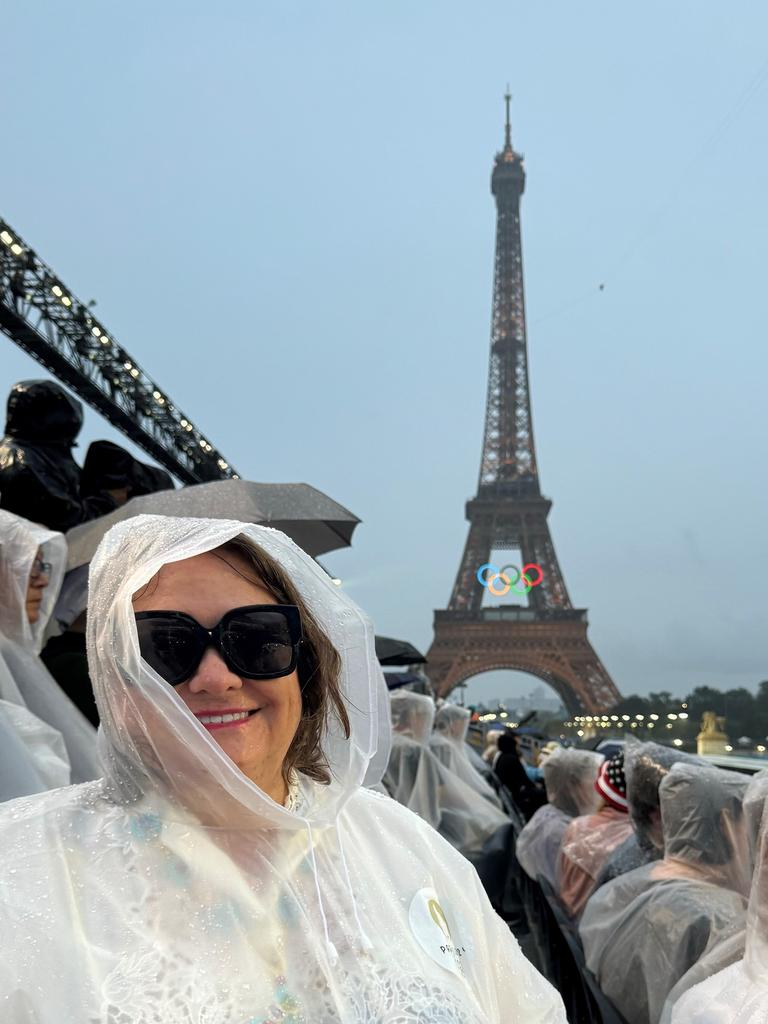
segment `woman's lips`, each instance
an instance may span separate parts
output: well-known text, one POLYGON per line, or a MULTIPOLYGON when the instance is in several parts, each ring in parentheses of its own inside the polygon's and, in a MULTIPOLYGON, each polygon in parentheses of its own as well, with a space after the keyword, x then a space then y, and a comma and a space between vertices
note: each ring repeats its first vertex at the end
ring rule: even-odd
POLYGON ((205 728, 211 731, 238 727, 247 724, 260 709, 237 709, 239 710, 195 712, 195 716, 205 728))

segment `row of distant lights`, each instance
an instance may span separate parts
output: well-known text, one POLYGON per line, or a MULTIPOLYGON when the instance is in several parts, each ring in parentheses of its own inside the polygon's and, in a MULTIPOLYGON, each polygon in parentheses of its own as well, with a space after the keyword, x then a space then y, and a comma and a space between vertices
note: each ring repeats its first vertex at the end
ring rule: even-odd
MULTIPOLYGON (((590 715, 582 716, 577 716, 570 722, 564 724, 569 727, 586 723, 590 725, 599 727, 610 726, 611 722, 615 723, 621 721, 626 722, 631 721, 631 716, 627 714, 620 715, 610 715, 594 716, 590 715)), ((650 720, 648 724, 658 722, 661 716, 656 713, 651 713, 647 716, 643 714, 639 713, 634 716, 637 723, 645 722, 646 717, 650 720)), ((676 720, 685 720, 689 717, 687 712, 684 711, 679 713, 668 713, 666 717, 672 722, 676 720)))
MULTIPOLYGON (((577 716, 571 721, 564 723, 566 728, 576 728, 578 737, 584 736, 584 726, 591 728, 613 728, 617 723, 628 724, 633 729, 640 727, 651 729, 655 728, 661 717, 658 713, 650 713, 646 716, 640 712, 634 716, 635 720, 628 714, 618 715, 594 715, 577 716)), ((666 717, 669 721, 665 723, 667 729, 673 729, 675 721, 688 719, 688 711, 682 711, 678 713, 668 713, 666 717)), ((682 746, 683 740, 676 739, 672 742, 677 746, 682 746)))
MULTIPOLYGON (((498 714, 494 713, 487 713, 478 717, 478 721, 483 722, 495 721, 498 719, 507 719, 509 716, 507 712, 503 711, 498 714)), ((505 725, 511 728, 516 728, 519 723, 513 722, 505 722, 505 725)))
MULTIPOLYGON (((585 734, 584 729, 579 727, 585 724, 592 728, 609 728, 620 722, 625 723, 630 721, 630 728, 636 728, 642 725, 649 729, 653 728, 660 719, 660 715, 656 713, 651 713, 647 716, 639 713, 635 715, 635 721, 631 721, 631 715, 576 716, 572 721, 564 723, 565 728, 577 728, 577 734, 580 738, 585 734)), ((685 710, 678 713, 668 713, 666 717, 670 720, 666 724, 666 729, 674 729, 674 721, 687 720, 689 716, 685 710)), ((766 745, 757 745, 755 749, 761 754, 766 752, 766 745)), ((683 739, 676 738, 671 742, 678 747, 683 745, 683 739)), ((731 753, 734 749, 732 745, 725 745, 724 750, 731 753)), ((688 705, 683 704, 684 709, 688 705)))
MULTIPOLYGON (((24 249, 6 229, 0 232, 0 239, 11 251, 15 256, 23 255, 24 249)), ((61 303, 69 309, 72 305, 72 300, 59 285, 55 284, 51 289, 53 295, 60 299, 61 303)), ((105 346, 112 344, 111 340, 105 332, 94 323, 91 327, 91 333, 105 346)), ((125 361, 124 366, 134 379, 140 377, 140 370, 129 361, 125 361)), ((166 405, 166 399, 159 390, 155 389, 152 395, 158 405, 162 406, 166 405)), ((195 428, 186 418, 181 418, 180 423, 181 427, 190 433, 195 428)), ((201 438, 198 445, 207 453, 213 452, 213 448, 206 440, 201 438)), ((227 470, 230 466, 222 457, 216 461, 220 469, 227 470)), ((240 478, 234 475, 235 480, 240 478)))

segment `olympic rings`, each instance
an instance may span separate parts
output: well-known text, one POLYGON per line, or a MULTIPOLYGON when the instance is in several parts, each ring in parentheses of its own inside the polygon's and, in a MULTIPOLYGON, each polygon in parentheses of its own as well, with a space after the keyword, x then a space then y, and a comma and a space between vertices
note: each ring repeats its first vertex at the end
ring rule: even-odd
POLYGON ((504 596, 511 590, 520 595, 526 594, 535 586, 539 585, 543 579, 543 571, 537 563, 529 563, 523 566, 522 570, 512 565, 506 565, 499 569, 491 563, 484 563, 477 571, 476 576, 481 585, 487 588, 492 595, 497 597, 504 596), (538 579, 532 580, 528 574, 528 570, 538 570, 538 579), (496 589, 495 583, 498 578, 503 581, 504 589, 496 589), (506 573, 506 570, 512 570, 517 574, 512 581, 506 573), (522 579, 524 590, 519 590, 516 585, 522 579))

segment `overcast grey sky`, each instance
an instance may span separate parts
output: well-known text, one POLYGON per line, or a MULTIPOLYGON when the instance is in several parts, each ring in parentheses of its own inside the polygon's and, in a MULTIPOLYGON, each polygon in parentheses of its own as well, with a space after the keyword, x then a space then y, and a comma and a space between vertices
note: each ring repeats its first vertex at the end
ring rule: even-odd
MULTIPOLYGON (((100 319, 245 476, 262 481, 308 481, 362 517, 352 548, 323 559, 386 633, 429 646, 433 609, 446 605, 465 539, 464 501, 476 491, 487 374, 495 212, 488 185, 493 156, 503 141, 503 90, 509 80, 513 94, 513 143, 525 154, 528 179, 522 210, 534 425, 543 491, 555 501, 549 523, 573 601, 589 609, 591 640, 623 692, 755 684, 766 676, 766 352, 768 9, 762 3, 535 3, 321 3, 235 0, 108 4, 89 0, 61 3, 5 4, 2 34, 0 212, 81 299, 97 299, 100 319)), ((0 386, 43 373, 3 338, 0 386)), ((525 692, 535 681, 518 676, 473 681, 469 698, 525 692)), ((118 437, 94 412, 82 438, 118 437)))

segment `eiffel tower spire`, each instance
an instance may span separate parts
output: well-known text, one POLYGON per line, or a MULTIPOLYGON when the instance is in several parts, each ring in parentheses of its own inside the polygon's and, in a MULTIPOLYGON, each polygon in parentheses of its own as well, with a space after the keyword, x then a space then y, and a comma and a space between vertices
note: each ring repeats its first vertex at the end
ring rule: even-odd
POLYGON ((517 493, 539 494, 539 488, 530 401, 520 219, 520 201, 525 185, 523 157, 512 149, 509 111, 511 95, 506 92, 505 146, 495 157, 490 187, 496 200, 497 218, 491 333, 491 344, 485 426, 479 478, 479 494, 490 486, 514 484, 517 493))

